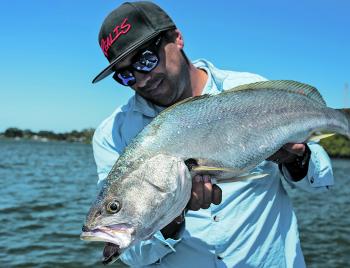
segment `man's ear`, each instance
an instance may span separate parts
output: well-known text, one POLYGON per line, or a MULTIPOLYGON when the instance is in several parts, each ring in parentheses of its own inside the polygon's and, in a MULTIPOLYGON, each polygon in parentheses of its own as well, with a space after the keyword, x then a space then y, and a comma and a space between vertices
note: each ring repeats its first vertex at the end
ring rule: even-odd
POLYGON ((175 42, 178 47, 178 48, 183 49, 184 47, 184 42, 182 34, 178 29, 175 29, 176 37, 175 42))

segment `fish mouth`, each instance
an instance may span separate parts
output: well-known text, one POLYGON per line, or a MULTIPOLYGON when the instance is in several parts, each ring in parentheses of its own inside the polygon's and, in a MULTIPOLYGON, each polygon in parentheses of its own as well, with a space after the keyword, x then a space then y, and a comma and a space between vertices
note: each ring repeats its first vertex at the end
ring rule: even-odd
POLYGON ((99 226, 93 229, 89 230, 85 230, 81 233, 80 238, 87 241, 95 241, 106 242, 103 252, 103 257, 102 264, 110 264, 117 260, 122 252, 123 252, 125 248, 129 247, 133 239, 132 236, 134 233, 134 229, 130 225, 126 224, 115 224, 117 225, 103 226, 99 226))

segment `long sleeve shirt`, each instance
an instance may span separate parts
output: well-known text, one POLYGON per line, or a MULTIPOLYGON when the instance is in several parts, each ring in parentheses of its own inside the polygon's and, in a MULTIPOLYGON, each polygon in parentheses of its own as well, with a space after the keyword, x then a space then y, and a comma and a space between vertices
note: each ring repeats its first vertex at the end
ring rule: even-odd
MULTIPOLYGON (((282 184, 281 178, 285 179, 292 188, 298 188, 310 192, 318 192, 327 191, 328 187, 333 185, 333 175, 329 158, 321 146, 315 143, 309 143, 311 157, 306 177, 297 182, 293 181, 287 169, 283 167, 281 173, 277 165, 270 161, 263 161, 253 171, 270 174, 262 179, 221 184, 218 185, 222 190, 222 202, 218 205, 211 205, 209 209, 202 209, 198 211, 189 211, 185 218, 185 228, 181 233, 180 240, 164 239, 161 232, 157 232, 151 239, 139 242, 121 255, 121 260, 130 266, 139 267, 224 267, 306 267, 300 245, 296 217, 293 210, 291 202, 282 184)), ((117 159, 134 137, 156 116, 164 109, 147 101, 140 96, 135 94, 126 105, 119 108, 96 129, 93 140, 93 148, 100 183, 105 179, 117 159)), ((217 69, 208 61, 202 59, 194 62, 195 66, 207 72, 208 78, 202 94, 216 94, 239 85, 266 80, 262 77, 255 74, 222 70, 217 69)))

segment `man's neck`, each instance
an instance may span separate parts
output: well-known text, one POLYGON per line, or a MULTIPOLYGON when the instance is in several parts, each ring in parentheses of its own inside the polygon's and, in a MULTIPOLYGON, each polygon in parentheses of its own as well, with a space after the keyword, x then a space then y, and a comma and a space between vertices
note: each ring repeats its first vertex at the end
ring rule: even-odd
POLYGON ((192 96, 199 96, 202 94, 203 90, 208 78, 208 75, 205 70, 197 68, 193 65, 191 63, 190 68, 190 72, 192 91, 192 96))

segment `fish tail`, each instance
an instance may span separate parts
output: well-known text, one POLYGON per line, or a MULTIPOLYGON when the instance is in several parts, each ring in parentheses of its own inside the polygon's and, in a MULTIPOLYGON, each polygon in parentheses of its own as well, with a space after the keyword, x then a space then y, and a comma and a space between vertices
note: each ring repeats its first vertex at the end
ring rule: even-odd
POLYGON ((350 108, 345 108, 341 109, 335 109, 342 113, 345 117, 347 121, 348 128, 347 131, 346 135, 350 140, 350 108))

